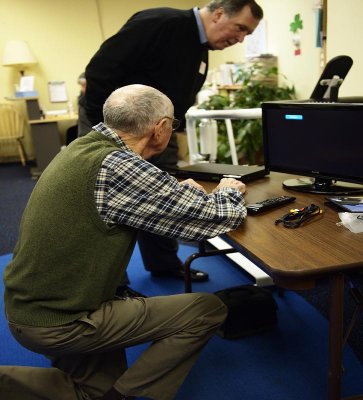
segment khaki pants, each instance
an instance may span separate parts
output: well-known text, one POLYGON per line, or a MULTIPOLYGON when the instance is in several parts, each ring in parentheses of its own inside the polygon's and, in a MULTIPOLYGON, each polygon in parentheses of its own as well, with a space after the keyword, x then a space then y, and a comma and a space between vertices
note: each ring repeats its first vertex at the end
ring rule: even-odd
POLYGON ((124 395, 142 396, 158 400, 167 400, 172 399, 193 365, 204 346, 225 319, 227 311, 223 303, 215 295, 194 293, 159 297, 114 300, 106 303, 98 310, 70 324, 58 327, 44 328, 32 327, 9 324, 12 334, 23 346, 33 351, 44 354, 52 359, 53 368, 10 367, 0 366, 0 400, 68 400, 97 399, 113 386, 124 395), (127 370, 123 348, 151 341, 149 346, 131 367, 127 370))

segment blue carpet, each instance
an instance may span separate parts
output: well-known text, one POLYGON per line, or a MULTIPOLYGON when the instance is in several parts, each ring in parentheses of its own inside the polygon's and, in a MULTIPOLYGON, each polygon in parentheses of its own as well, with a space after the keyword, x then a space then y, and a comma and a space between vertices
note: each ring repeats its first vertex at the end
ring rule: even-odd
POLYGON ((28 200, 29 196, 35 185, 36 181, 31 179, 30 169, 17 164, 0 164, 0 219, 1 223, 0 236, 0 255, 4 254, 11 253, 17 240, 18 232, 21 216, 28 200))
MULTIPOLYGON (((228 341, 216 336, 208 344, 177 395, 176 400, 218 399, 238 400, 242 399, 251 400, 320 400, 326 398, 327 388, 327 335, 328 323, 315 308, 295 293, 286 291, 283 298, 275 297, 279 307, 278 314, 279 322, 277 327, 271 332, 234 341, 228 341)), ((206 291, 210 292, 226 287, 250 282, 247 276, 235 267, 227 258, 220 256, 196 260, 193 264, 194 269, 200 267, 211 275, 209 282, 194 284, 193 291, 206 291)), ((167 278, 161 279, 152 278, 143 268, 137 247, 128 269, 132 287, 150 296, 160 294, 183 293, 183 282, 167 278)), ((15 365, 48 366, 48 361, 42 356, 29 352, 16 343, 9 333, 1 306, 0 315, 0 330, 1 334, 0 365, 15 365)), ((363 393, 363 367, 350 348, 346 346, 344 354, 343 396, 363 393)), ((143 350, 146 344, 128 349, 128 359, 130 365, 143 350)), ((182 260, 197 250, 195 246, 182 244, 179 253, 182 260)), ((4 267, 12 256, 8 254, 0 257, 0 272, 2 277, 4 267)), ((3 288, 0 284, 0 299, 3 295, 3 288)))

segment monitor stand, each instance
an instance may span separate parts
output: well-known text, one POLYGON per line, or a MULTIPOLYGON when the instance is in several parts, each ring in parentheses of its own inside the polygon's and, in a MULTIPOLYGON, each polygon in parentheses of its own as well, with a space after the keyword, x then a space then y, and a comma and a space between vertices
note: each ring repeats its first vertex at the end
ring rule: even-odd
POLYGON ((290 190, 319 194, 332 195, 347 195, 358 194, 363 193, 363 185, 353 183, 338 181, 333 181, 332 179, 318 178, 300 177, 302 178, 290 179, 283 181, 283 187, 290 190))

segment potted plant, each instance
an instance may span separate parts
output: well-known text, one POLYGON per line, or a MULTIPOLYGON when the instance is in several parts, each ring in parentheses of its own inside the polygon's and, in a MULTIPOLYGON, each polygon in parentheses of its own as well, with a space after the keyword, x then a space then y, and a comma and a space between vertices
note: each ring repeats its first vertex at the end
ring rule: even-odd
MULTIPOLYGON (((259 63, 255 63, 248 66, 242 65, 237 67, 234 76, 234 82, 241 85, 241 89, 236 90, 233 96, 220 94, 210 96, 208 100, 199 105, 199 108, 209 110, 236 109, 255 108, 260 107, 263 101, 295 99, 295 86, 281 85, 276 84, 279 73, 277 67, 266 67, 259 63)), ((260 118, 253 120, 233 120, 232 122, 238 159, 240 164, 263 164, 263 153, 262 122, 260 118)), ((218 120, 218 139, 217 162, 227 164, 231 164, 231 158, 226 129, 224 121, 218 120)))

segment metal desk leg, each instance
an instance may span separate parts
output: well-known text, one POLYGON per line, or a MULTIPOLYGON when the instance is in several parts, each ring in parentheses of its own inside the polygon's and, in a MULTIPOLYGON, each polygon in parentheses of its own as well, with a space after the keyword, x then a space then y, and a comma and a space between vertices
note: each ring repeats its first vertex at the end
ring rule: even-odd
POLYGON ((330 297, 330 313, 329 318, 330 322, 329 327, 329 363, 328 386, 328 400, 363 400, 363 394, 341 398, 341 387, 342 365, 342 357, 344 341, 343 338, 343 333, 344 297, 344 276, 341 272, 330 276, 330 286, 331 290, 330 297))
POLYGON ((344 298, 344 276, 342 273, 338 273, 331 276, 330 280, 331 294, 330 292, 329 339, 329 362, 328 385, 328 400, 339 400, 341 397, 341 385, 342 363, 343 330, 343 320, 344 298))
POLYGON ((198 243, 199 252, 193 254, 187 258, 184 264, 184 270, 185 272, 184 277, 185 289, 185 293, 191 293, 192 291, 191 275, 190 270, 192 261, 200 257, 205 257, 218 255, 222 255, 238 251, 233 248, 226 249, 222 250, 206 250, 205 245, 205 240, 198 243))

